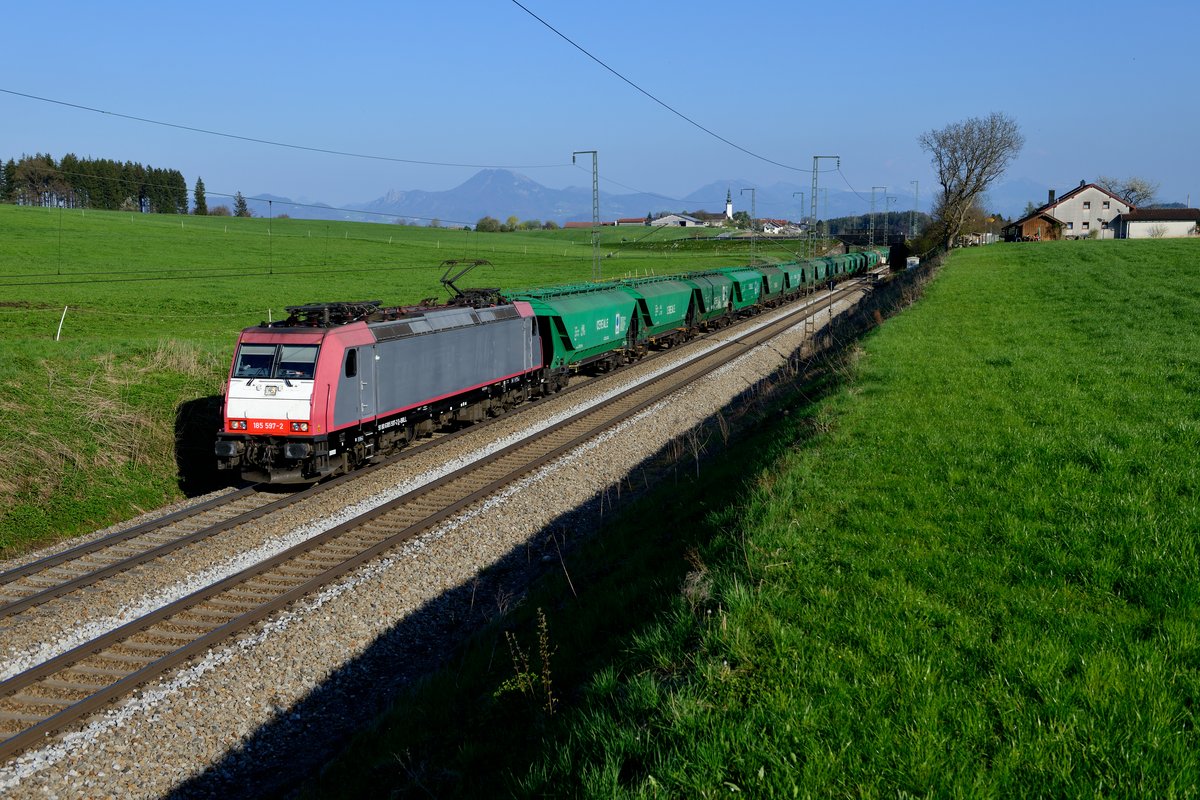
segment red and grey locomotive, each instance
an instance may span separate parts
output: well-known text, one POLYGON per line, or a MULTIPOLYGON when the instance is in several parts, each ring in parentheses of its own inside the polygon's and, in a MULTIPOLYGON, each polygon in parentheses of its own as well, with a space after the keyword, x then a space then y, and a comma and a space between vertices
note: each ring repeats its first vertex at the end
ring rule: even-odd
POLYGON ((475 421, 515 404, 547 388, 538 324, 528 303, 517 302, 474 308, 469 306, 382 308, 379 301, 289 307, 288 319, 247 328, 240 334, 227 385, 223 425, 215 446, 219 467, 240 470, 245 479, 273 483, 309 482, 350 469, 453 420, 475 421))

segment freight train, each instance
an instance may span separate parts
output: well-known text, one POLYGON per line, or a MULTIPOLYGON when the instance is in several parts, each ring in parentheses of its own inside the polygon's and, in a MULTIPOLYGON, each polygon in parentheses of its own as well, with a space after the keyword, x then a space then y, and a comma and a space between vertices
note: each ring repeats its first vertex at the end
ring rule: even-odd
POLYGON ((820 285, 872 268, 884 258, 882 250, 867 251, 769 266, 734 267, 666 276, 524 290, 460 293, 445 306, 384 307, 380 301, 327 303, 288 307, 288 318, 244 329, 239 337, 225 392, 223 422, 215 447, 218 466, 257 483, 305 483, 346 472, 449 424, 482 421, 533 397, 549 395, 565 387, 571 374, 584 370, 605 371, 759 311, 792 300, 820 285))

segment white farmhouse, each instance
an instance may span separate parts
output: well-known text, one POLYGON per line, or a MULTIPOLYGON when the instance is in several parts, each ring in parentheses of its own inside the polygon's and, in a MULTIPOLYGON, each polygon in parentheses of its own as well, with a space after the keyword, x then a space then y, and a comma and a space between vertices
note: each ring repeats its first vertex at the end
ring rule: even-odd
POLYGON ((1005 227, 1004 231, 1006 240, 1026 239, 1093 238, 1115 238, 1115 230, 1112 223, 1118 214, 1125 214, 1131 210, 1131 206, 1120 198, 1100 186, 1081 181, 1079 186, 1056 198, 1054 189, 1049 190, 1048 202, 1030 214, 1005 227))

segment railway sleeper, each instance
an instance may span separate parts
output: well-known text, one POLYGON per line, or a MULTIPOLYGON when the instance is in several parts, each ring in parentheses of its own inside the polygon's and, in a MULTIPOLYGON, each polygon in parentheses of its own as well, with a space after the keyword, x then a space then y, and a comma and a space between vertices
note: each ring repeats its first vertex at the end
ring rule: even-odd
POLYGON ((91 657, 99 661, 107 661, 122 664, 126 664, 135 665, 139 667, 145 665, 155 659, 148 659, 143 656, 128 655, 114 651, 114 649, 109 649, 99 653, 95 654, 91 657))
POLYGON ((61 674, 68 674, 77 673, 87 675, 100 676, 112 679, 118 679, 128 674, 127 670, 120 670, 109 667, 92 665, 74 664, 67 669, 61 674))
POLYGON ((224 596, 234 599, 243 599, 256 605, 277 598, 278 592, 268 588, 261 590, 244 585, 227 591, 224 596))
POLYGON ((10 711, 0 710, 0 723, 15 723, 23 728, 44 721, 48 715, 31 714, 26 712, 10 711))
POLYGON ((69 681, 54 677, 47 677, 39 681, 36 686, 57 691, 79 694, 85 696, 93 694, 99 689, 103 688, 108 683, 104 682, 80 681, 69 681))
POLYGON ((233 612, 229 618, 239 616, 254 604, 239 600, 227 593, 221 596, 208 598, 204 601, 206 605, 210 605, 219 608, 224 608, 233 612))
POLYGON ((15 703, 19 703, 25 706, 36 707, 42 706, 60 709, 72 705, 78 701, 73 699, 58 697, 48 697, 24 693, 19 693, 8 696, 5 700, 15 703))
POLYGON ((139 652, 158 653, 163 653, 172 652, 179 648, 174 644, 155 642, 133 642, 128 641, 121 643, 120 647, 139 652))
POLYGON ((181 627, 189 625, 188 618, 193 617, 203 620, 216 620, 223 623, 232 619, 232 615, 228 612, 202 607, 204 606, 195 606, 182 612, 174 618, 181 627))
POLYGON ((182 624, 177 622, 173 618, 154 627, 152 631, 149 631, 145 634, 154 638, 185 643, 192 640, 193 636, 190 632, 182 630, 174 630, 178 627, 184 627, 182 624))

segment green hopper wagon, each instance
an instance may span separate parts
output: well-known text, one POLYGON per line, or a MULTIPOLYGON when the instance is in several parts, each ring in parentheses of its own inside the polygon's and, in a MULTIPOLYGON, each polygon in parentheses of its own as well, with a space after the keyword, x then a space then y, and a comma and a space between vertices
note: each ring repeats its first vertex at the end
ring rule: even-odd
POLYGON ((693 301, 694 287, 685 280, 676 278, 649 278, 624 281, 625 288, 636 300, 640 317, 638 336, 654 345, 660 337, 672 335, 690 326, 693 315, 693 301))
POLYGON ((575 368, 625 348, 637 335, 637 299, 624 287, 609 284, 598 286, 567 286, 521 291, 505 295, 510 300, 523 300, 529 302, 537 318, 546 354, 546 365, 553 369, 568 367, 575 368))
POLYGON ((760 302, 762 291, 762 277, 760 273, 754 270, 739 268, 723 268, 718 271, 727 275, 733 282, 732 308, 736 312, 751 308, 760 302))

